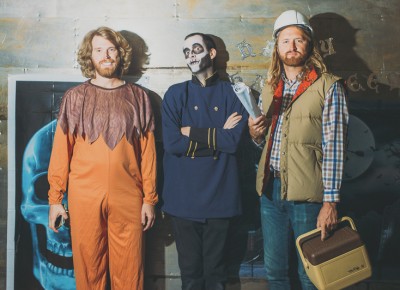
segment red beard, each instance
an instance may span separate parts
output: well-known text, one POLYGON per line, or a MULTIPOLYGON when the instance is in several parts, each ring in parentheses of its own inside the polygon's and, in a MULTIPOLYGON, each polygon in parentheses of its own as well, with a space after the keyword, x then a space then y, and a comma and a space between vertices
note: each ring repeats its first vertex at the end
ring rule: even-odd
POLYGON ((110 60, 105 60, 101 61, 98 63, 94 63, 94 66, 97 73, 98 74, 103 77, 108 78, 117 77, 116 73, 119 65, 119 59, 116 60, 118 61, 110 60), (101 65, 105 62, 111 62, 112 64, 112 65, 108 67, 104 67, 101 65))
POLYGON ((281 59, 284 64, 288 66, 297 67, 302 66, 304 65, 306 60, 306 56, 302 54, 298 53, 296 55, 292 55, 289 57, 286 55, 289 53, 285 53, 287 54, 283 57, 281 55, 281 59))

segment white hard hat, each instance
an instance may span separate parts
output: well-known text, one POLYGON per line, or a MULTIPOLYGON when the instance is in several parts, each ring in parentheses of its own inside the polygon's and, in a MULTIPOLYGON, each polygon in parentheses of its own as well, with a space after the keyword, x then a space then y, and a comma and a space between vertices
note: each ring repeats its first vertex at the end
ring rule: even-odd
POLYGON ((276 39, 278 32, 282 29, 288 26, 297 25, 295 26, 300 26, 309 30, 312 36, 313 34, 313 30, 311 26, 310 25, 308 18, 299 12, 295 10, 288 10, 284 12, 276 19, 274 26, 273 35, 272 35, 274 39, 276 39))

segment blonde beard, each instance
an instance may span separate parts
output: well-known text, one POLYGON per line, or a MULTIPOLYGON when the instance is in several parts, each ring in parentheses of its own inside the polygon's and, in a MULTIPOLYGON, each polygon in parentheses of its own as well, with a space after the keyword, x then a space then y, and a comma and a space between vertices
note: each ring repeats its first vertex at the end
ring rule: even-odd
POLYGON ((105 61, 101 61, 100 63, 95 63, 94 66, 96 73, 103 77, 108 78, 118 77, 118 73, 120 64, 120 60, 119 57, 115 60, 117 61, 113 61, 113 66, 111 67, 107 67, 105 68, 100 65, 105 61))

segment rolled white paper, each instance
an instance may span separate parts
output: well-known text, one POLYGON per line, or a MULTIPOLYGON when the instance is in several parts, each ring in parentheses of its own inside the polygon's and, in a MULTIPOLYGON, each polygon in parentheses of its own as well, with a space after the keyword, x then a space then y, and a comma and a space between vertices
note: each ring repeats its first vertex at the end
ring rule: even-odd
POLYGON ((239 82, 232 85, 234 91, 241 102, 250 116, 254 119, 261 115, 261 111, 257 104, 255 99, 252 95, 250 89, 247 85, 242 82, 239 82))

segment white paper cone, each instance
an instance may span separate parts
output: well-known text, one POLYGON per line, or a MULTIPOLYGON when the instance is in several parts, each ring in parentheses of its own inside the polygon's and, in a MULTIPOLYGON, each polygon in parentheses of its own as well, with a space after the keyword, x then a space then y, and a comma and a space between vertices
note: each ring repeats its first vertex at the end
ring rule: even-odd
POLYGON ((239 82, 233 85, 232 85, 235 92, 237 96, 251 117, 254 119, 261 115, 261 111, 257 104, 255 99, 252 95, 249 87, 242 82, 239 82))

